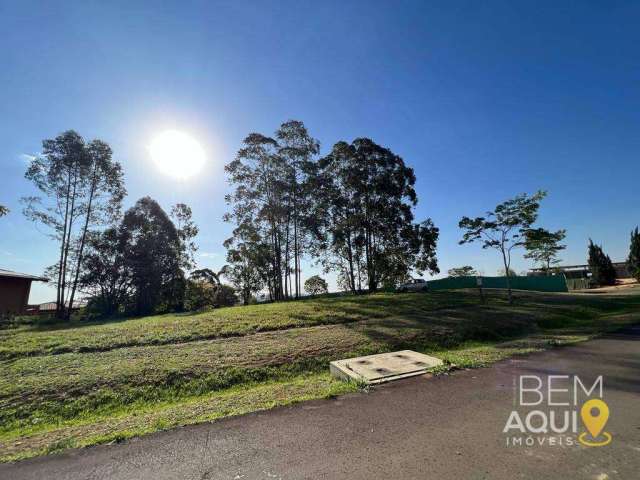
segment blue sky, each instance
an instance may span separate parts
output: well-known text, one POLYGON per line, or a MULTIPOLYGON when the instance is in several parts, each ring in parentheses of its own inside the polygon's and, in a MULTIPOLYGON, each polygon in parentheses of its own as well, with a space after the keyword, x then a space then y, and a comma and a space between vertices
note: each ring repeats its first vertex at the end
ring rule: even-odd
MULTIPOLYGON (((311 1, 41 2, 0 0, 0 203, 10 206, 12 213, 0 220, 0 267, 36 274, 55 261, 54 244, 37 228, 22 217, 19 197, 35 193, 23 177, 26 156, 39 152, 41 141, 73 127, 87 138, 100 138, 110 143, 125 170, 128 192, 126 207, 145 194, 154 197, 166 208, 180 200, 192 206, 199 227, 200 265, 219 268, 224 262, 223 242, 232 228, 221 221, 227 188, 223 170, 248 132, 272 133, 286 119, 301 119, 320 141, 325 154, 335 141, 367 136, 401 155, 416 171, 419 200, 415 218, 431 217, 441 230, 438 254, 441 270, 467 263, 490 275, 499 269, 499 254, 474 246, 458 246, 460 232, 456 225, 462 215, 478 215, 517 193, 549 190, 540 213, 540 226, 568 229, 566 262, 583 263, 589 236, 601 244, 614 260, 626 259, 630 229, 640 223, 638 192, 640 165, 640 2, 403 2, 311 1), (158 172, 145 149, 154 135, 168 129, 185 131, 197 139, 207 152, 207 163, 200 176, 178 183, 158 172)), ((35 284, 30 302, 51 301, 54 291, 35 284)), ((531 266, 519 254, 513 263, 517 272, 531 266)), ((303 276, 316 273, 308 264, 303 276)))

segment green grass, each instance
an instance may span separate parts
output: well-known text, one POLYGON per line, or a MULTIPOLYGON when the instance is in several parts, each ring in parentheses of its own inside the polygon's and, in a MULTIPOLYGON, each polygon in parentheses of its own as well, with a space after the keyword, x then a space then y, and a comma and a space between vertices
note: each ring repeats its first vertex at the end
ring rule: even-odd
POLYGON ((0 331, 0 360, 28 356, 75 352, 88 352, 105 351, 129 346, 160 345, 208 339, 242 336, 254 333, 300 327, 353 322, 375 318, 403 317, 467 302, 475 302, 473 295, 463 294, 459 299, 447 293, 440 292, 427 296, 383 294, 375 296, 354 296, 307 299, 301 301, 223 308, 201 313, 170 314, 130 319, 119 319, 98 323, 75 322, 71 324, 35 326, 28 326, 0 331))
POLYGON ((79 418, 48 425, 44 428, 32 427, 0 435, 0 445, 3 461, 12 461, 39 455, 58 452, 64 449, 82 447, 102 443, 119 442, 128 438, 179 426, 216 420, 220 418, 292 404, 311 399, 328 398, 358 390, 357 385, 333 380, 327 373, 296 376, 290 379, 242 385, 197 396, 183 398, 178 401, 159 401, 152 404, 132 405, 112 411, 108 416, 97 413, 87 414, 79 418))
POLYGON ((518 293, 516 305, 510 306, 500 292, 490 292, 487 304, 479 305, 476 291, 444 292, 422 294, 383 294, 315 299, 275 304, 227 308, 199 314, 167 315, 96 323, 13 328, 0 333, 0 460, 7 461, 69 448, 115 441, 158 430, 276 406, 312 398, 322 398, 357 389, 357 385, 344 384, 328 378, 327 362, 337 358, 409 348, 438 355, 451 365, 476 368, 513 355, 586 339, 595 334, 639 321, 640 294, 618 296, 518 293))

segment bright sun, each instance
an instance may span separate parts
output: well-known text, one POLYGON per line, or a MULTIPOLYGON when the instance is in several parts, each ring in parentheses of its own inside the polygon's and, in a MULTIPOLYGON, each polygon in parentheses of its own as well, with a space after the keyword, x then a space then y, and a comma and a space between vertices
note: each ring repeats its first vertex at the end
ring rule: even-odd
POLYGON ((185 179, 194 175, 200 171, 205 162, 205 155, 204 151, 198 142, 191 137, 181 132, 173 130, 169 130, 162 133, 153 139, 149 148, 150 153, 152 158, 160 170, 167 175, 180 179, 185 179))

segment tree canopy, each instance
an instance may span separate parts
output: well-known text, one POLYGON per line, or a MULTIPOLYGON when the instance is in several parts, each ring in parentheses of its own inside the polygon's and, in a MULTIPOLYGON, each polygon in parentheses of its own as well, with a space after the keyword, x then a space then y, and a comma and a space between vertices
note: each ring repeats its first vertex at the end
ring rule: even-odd
POLYGON ((305 291, 311 295, 318 295, 323 294, 328 292, 328 286, 327 282, 323 278, 318 275, 314 275, 305 281, 304 286, 305 291))
POLYGON ((604 253, 602 246, 594 244, 594 242, 589 238, 588 255, 588 262, 590 270, 592 274, 592 278, 595 283, 602 286, 614 285, 616 278, 616 271, 609 256, 604 253))
POLYGON ((439 232, 430 219, 414 222, 413 209, 417 203, 414 173, 399 156, 369 139, 359 138, 350 143, 338 142, 326 157, 318 159, 319 145, 300 121, 282 123, 274 138, 256 133, 247 136, 235 159, 225 167, 234 190, 226 199, 231 208, 224 219, 235 224, 232 236, 226 241, 228 269, 227 274, 246 298, 265 286, 272 301, 300 294, 301 257, 311 253, 327 271, 337 270, 339 276, 347 281, 349 290, 356 292, 367 288, 374 292, 382 283, 395 283, 407 277, 411 271, 437 273, 438 269, 435 250, 439 232))
POLYGON ((275 134, 275 139, 255 132, 247 136, 235 159, 224 167, 234 191, 225 198, 231 209, 223 218, 236 225, 232 235, 225 243, 229 251, 227 260, 232 266, 235 282, 244 277, 243 288, 261 288, 265 284, 273 301, 300 295, 301 290, 300 279, 300 262, 308 243, 308 226, 312 199, 311 183, 310 179, 313 173, 315 157, 319 151, 319 144, 308 132, 302 122, 292 120, 282 124, 275 134), (249 258, 259 262, 260 283, 247 273, 240 274, 239 266, 249 258))
POLYGON ((375 291, 382 283, 397 283, 407 277, 411 271, 439 273, 435 251, 439 232, 430 219, 415 224, 412 210, 418 201, 415 189, 415 174, 398 155, 366 138, 358 138, 351 143, 341 142, 336 143, 330 153, 319 161, 318 174, 315 179, 317 204, 314 217, 315 249, 326 270, 337 269, 341 277, 352 292, 361 290, 364 284, 371 291, 375 291))
POLYGON ((560 263, 558 256, 559 253, 567 247, 560 243, 566 236, 566 230, 559 230, 555 232, 551 232, 543 228, 538 228, 534 229, 530 229, 525 232, 525 248, 527 252, 524 257, 532 260, 537 264, 541 265, 546 271, 550 271, 551 267, 560 263))
POLYGON ((526 233, 537 219, 540 202, 547 194, 543 191, 539 191, 533 195, 521 194, 496 206, 494 210, 486 212, 484 217, 469 218, 465 216, 459 221, 459 227, 464 230, 463 238, 458 244, 480 242, 483 249, 491 248, 499 251, 502 257, 504 269, 507 279, 509 302, 513 301, 509 277, 511 270, 510 268, 513 250, 525 245, 526 233))
POLYGON ((457 267, 448 270, 447 274, 451 277, 458 277, 477 276, 478 272, 471 266, 465 265, 467 266, 457 267))
POLYGON ((132 310, 136 315, 151 314, 163 303, 169 308, 179 308, 183 300, 181 293, 184 286, 184 273, 181 268, 185 261, 185 253, 178 229, 157 202, 149 197, 143 197, 131 208, 124 215, 121 226, 121 231, 125 257, 131 269, 131 280, 134 287, 132 310))
POLYGON ((636 280, 640 281, 640 232, 637 226, 631 233, 630 245, 629 254, 627 261, 628 268, 630 273, 636 280))
MULTIPOLYGON (((187 284, 186 272, 191 266, 191 246, 197 230, 191 219, 191 210, 185 205, 176 206, 182 213, 181 221, 175 224, 157 202, 149 197, 142 197, 130 208, 116 225, 103 231, 90 232, 87 243, 87 253, 82 265, 81 288, 95 299, 94 303, 97 310, 107 315, 122 311, 138 315, 174 310, 183 310, 187 284)), ((205 279, 209 270, 194 271, 196 278, 205 279)))
POLYGON ((69 130, 55 138, 43 140, 42 154, 32 159, 24 176, 35 185, 42 195, 23 198, 25 215, 31 220, 46 225, 50 230, 50 236, 60 244, 58 262, 49 269, 53 274, 56 290, 57 316, 69 318, 77 289, 86 241, 90 229, 110 224, 119 214, 122 200, 126 193, 121 165, 112 159, 112 151, 108 144, 97 139, 87 143, 76 131, 69 130))
POLYGON ((208 268, 193 270, 188 280, 185 295, 185 308, 188 310, 197 310, 209 307, 211 308, 234 305, 237 301, 234 289, 227 285, 221 283, 220 278, 224 273, 224 271, 216 272, 208 268))
POLYGON ((90 306, 94 312, 104 316, 110 316, 118 313, 129 304, 134 291, 134 286, 132 280, 132 269, 125 252, 124 238, 119 227, 115 226, 102 231, 90 232, 87 242, 87 252, 84 258, 79 283, 79 289, 91 299, 90 306))

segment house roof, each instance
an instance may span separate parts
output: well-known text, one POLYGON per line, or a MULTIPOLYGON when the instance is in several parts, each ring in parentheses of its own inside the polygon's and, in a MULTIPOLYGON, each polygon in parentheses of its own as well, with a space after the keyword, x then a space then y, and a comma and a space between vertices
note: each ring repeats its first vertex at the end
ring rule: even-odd
MULTIPOLYGON (((565 270, 573 270, 580 269, 584 270, 590 268, 588 264, 583 264, 579 265, 560 265, 551 267, 554 269, 565 270)), ((613 267, 624 267, 628 264, 625 262, 612 262, 613 267)), ((542 271, 547 270, 544 268, 531 268, 530 271, 542 271)))
POLYGON ((43 281, 45 282, 49 280, 41 276, 36 276, 28 274, 16 272, 8 270, 0 269, 0 277, 11 278, 19 278, 29 280, 43 281))
MULTIPOLYGON (((52 302, 47 302, 36 305, 32 305, 29 307, 36 308, 41 312, 46 311, 51 311, 56 310, 58 304, 54 301, 52 302)), ((75 299, 73 304, 73 308, 80 308, 85 307, 88 303, 86 299, 75 299)), ((69 308, 69 302, 68 299, 65 303, 65 308, 69 308)))

